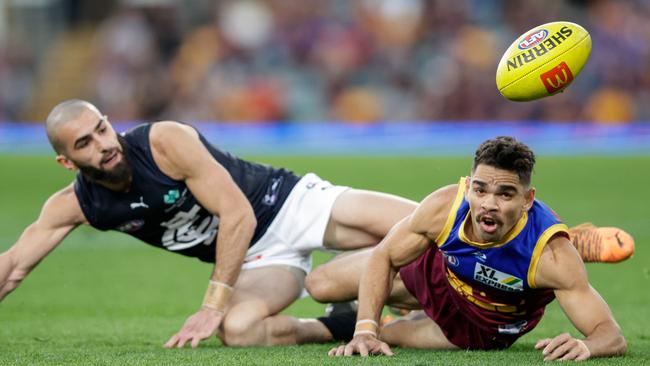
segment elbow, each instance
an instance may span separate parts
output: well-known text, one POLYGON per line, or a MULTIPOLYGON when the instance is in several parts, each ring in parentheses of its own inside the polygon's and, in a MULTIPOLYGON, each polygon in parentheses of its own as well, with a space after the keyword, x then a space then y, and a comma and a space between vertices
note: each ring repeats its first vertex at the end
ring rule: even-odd
POLYGON ((620 327, 616 324, 616 330, 617 330, 614 342, 613 341, 614 345, 612 355, 615 356, 622 356, 626 354, 628 349, 627 342, 624 336, 620 327))
POLYGON ((249 210, 247 210, 246 214, 243 216, 242 223, 244 225, 252 231, 256 230, 257 224, 257 220, 253 211, 252 208, 249 210))
POLYGON ((611 336, 607 342, 603 346, 602 350, 595 353, 594 356, 601 357, 607 357, 624 356, 627 352, 628 349, 627 342, 620 329, 617 325, 616 328, 616 332, 612 332, 611 336))
POLYGON ((626 354, 628 349, 626 340, 622 334, 619 334, 618 339, 618 346, 615 355, 620 356, 622 356, 626 354))
POLYGON ((253 211, 249 204, 246 208, 241 209, 236 217, 235 222, 235 226, 240 230, 246 232, 254 232, 257 226, 257 220, 253 211))

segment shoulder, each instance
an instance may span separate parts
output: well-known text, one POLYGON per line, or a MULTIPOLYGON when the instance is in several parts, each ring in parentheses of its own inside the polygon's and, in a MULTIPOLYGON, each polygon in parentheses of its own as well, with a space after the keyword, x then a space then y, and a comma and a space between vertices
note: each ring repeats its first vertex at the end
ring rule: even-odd
POLYGON ((412 215, 410 220, 410 224, 412 231, 422 233, 434 241, 438 236, 444 227, 448 216, 453 205, 459 193, 460 186, 457 184, 452 184, 438 189, 427 196, 420 204, 412 215))
POLYGON ((179 180, 186 179, 195 162, 202 155, 198 152, 203 152, 204 148, 199 138, 198 132, 192 127, 178 122, 170 121, 162 121, 152 124, 149 137, 152 155, 155 162, 159 169, 165 174, 174 179, 179 180))
POLYGON ((541 255, 535 276, 537 287, 542 288, 548 288, 556 290, 568 289, 588 284, 586 270, 583 262, 578 252, 568 238, 563 233, 559 233, 552 237, 544 248, 541 255))
POLYGON ((87 221, 81 209, 78 199, 74 190, 74 185, 71 184, 66 187, 51 195, 44 205, 38 220, 49 225, 58 226, 85 224, 87 221))
POLYGON ((159 121, 161 122, 156 122, 151 125, 149 136, 150 142, 152 149, 159 149, 163 152, 177 141, 189 138, 198 138, 198 132, 192 127, 188 125, 173 121, 159 121))

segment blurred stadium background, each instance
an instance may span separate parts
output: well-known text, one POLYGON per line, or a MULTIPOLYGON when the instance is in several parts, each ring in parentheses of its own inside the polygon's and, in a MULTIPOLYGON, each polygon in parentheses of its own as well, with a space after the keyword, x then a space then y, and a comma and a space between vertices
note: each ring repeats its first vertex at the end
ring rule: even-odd
MULTIPOLYGON (((120 0, 0 0, 0 205, 0 251, 5 251, 36 216, 47 196, 72 180, 74 176, 55 165, 41 124, 52 106, 67 98, 83 98, 95 103, 121 130, 141 121, 168 119, 193 123, 215 143, 252 159, 287 167, 301 173, 314 171, 336 183, 395 193, 417 200, 468 171, 475 146, 484 139, 503 134, 514 135, 532 146, 540 156, 535 182, 539 195, 572 225, 585 221, 623 227, 637 238, 636 257, 617 265, 588 265, 589 277, 611 306, 630 343, 630 355, 616 364, 650 364, 650 257, 644 246, 650 239, 647 181, 650 171, 650 0, 577 0, 567 1, 463 0, 301 0, 120 0), (495 70, 502 53, 517 36, 538 24, 563 19, 581 24, 592 34, 593 52, 584 70, 564 93, 535 102, 516 103, 503 100, 495 86, 495 70)), ((193 260, 156 251, 123 236, 82 229, 72 234, 30 277, 18 291, 0 304, 0 364, 192 364, 214 362, 229 364, 322 364, 328 345, 265 351, 264 361, 244 350, 213 350, 216 339, 197 351, 164 351, 159 347, 198 305, 210 267, 193 260)), ((507 353, 402 352, 393 364, 535 363, 542 358, 531 348, 537 338, 572 330, 557 305, 553 305, 541 325, 507 353)), ((287 312, 312 317, 324 308, 305 298, 287 312)), ((593 362, 611 365, 611 359, 593 362)))
POLYGON ((446 121, 477 120, 630 123, 650 120, 650 2, 646 0, 615 1, 601 0, 564 1, 466 0, 444 1, 416 0, 302 1, 280 0, 214 1, 142 0, 0 0, 0 121, 42 121, 51 107, 63 98, 82 97, 96 102, 114 121, 169 119, 234 122, 257 121, 300 123, 331 120, 361 123, 381 121, 446 121), (593 36, 593 55, 578 81, 561 96, 536 103, 511 103, 502 99, 494 87, 494 69, 503 51, 517 36, 536 25, 555 20, 571 20, 584 26, 593 36))

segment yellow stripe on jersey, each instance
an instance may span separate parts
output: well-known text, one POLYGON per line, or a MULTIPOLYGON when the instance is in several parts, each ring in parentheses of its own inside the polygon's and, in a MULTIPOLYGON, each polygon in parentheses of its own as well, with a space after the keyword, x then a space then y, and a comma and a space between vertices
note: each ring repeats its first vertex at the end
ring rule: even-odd
POLYGON ((435 240, 436 245, 439 246, 443 244, 447 239, 453 227, 457 212, 463 200, 466 188, 467 181, 467 177, 461 177, 458 184, 458 190, 454 201, 444 226, 442 230, 435 240))
POLYGON ((501 313, 514 313, 518 311, 518 306, 494 302, 488 302, 478 299, 473 294, 473 288, 456 276, 456 274, 447 267, 447 278, 453 289, 468 301, 486 310, 501 313))
POLYGON ((564 232, 568 235, 568 227, 564 224, 555 224, 547 228, 542 234, 535 245, 534 249, 532 254, 528 272, 528 284, 530 288, 536 288, 535 275, 537 270, 537 266, 543 250, 546 245, 552 236, 560 232, 564 232))

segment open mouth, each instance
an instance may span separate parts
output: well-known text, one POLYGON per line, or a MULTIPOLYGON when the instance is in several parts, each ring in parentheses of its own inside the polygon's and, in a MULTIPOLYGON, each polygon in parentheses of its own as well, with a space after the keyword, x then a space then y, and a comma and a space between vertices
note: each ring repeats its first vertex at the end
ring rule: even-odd
POLYGON ((112 152, 108 154, 109 155, 102 159, 101 164, 102 166, 107 167, 113 165, 118 159, 119 154, 118 150, 116 150, 112 152))
POLYGON ((489 216, 485 215, 479 218, 479 222, 481 229, 485 232, 489 234, 492 234, 496 232, 498 228, 499 224, 497 220, 489 216))

